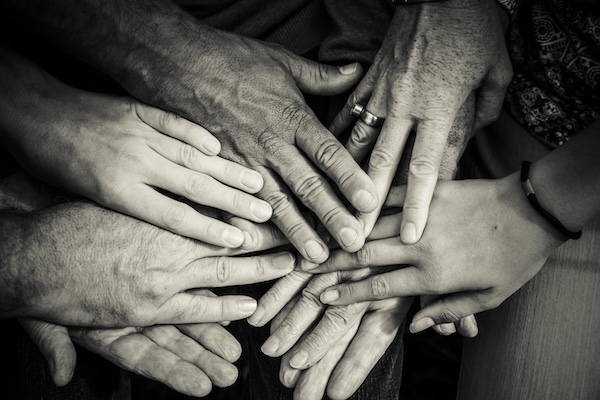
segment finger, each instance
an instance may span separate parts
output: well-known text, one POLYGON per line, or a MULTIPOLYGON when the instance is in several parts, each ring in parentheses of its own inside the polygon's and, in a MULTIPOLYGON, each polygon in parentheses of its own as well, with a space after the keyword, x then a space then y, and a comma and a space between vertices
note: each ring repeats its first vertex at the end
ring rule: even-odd
POLYGON ((377 191, 377 196, 381 201, 377 208, 372 212, 361 215, 360 219, 363 223, 365 227, 365 232, 369 234, 376 222, 390 187, 399 165, 402 155, 404 149, 413 124, 412 120, 406 119, 402 117, 397 117, 391 112, 387 118, 371 154, 369 159, 368 170, 368 174, 372 179, 377 191))
POLYGON ((178 276, 178 284, 182 290, 198 287, 221 287, 252 284, 280 278, 293 270, 295 263, 295 256, 288 252, 244 257, 216 257, 199 259, 189 264, 178 276))
MULTIPOLYGON (((225 221, 241 230, 244 236, 244 241, 241 247, 241 253, 258 251, 271 249, 290 243, 280 230, 273 224, 269 222, 258 224, 242 218, 236 217, 230 214, 224 214, 225 221)), ((239 250, 223 250, 229 253, 238 253, 239 250)))
POLYGON ((491 69, 481 85, 477 90, 475 118, 475 130, 483 127, 495 121, 499 116, 503 105, 506 92, 511 81, 513 73, 512 66, 506 59, 502 57, 501 64, 495 66, 491 69))
POLYGON ((181 332, 197 341, 197 342, 208 350, 229 362, 233 363, 237 361, 241 355, 242 349, 240 343, 236 340, 234 336, 220 325, 215 323, 206 323, 202 324, 192 324, 178 325, 177 327, 181 332))
MULTIPOLYGON (((198 397, 206 396, 212 390, 212 384, 210 379, 203 371, 193 364, 185 361, 180 357, 172 352, 161 347, 144 335, 138 334, 128 335, 127 340, 116 340, 110 344, 110 354, 102 353, 103 356, 121 368, 134 372, 148 378, 162 383, 183 394, 198 397)), ((85 341, 82 345, 86 346, 85 341)))
MULTIPOLYGON (((497 307, 501 302, 490 290, 462 293, 449 295, 424 307, 415 314, 409 328, 412 333, 417 333, 425 330, 437 324, 450 323, 456 323, 465 318, 473 314, 497 307)), ((475 332, 475 327, 470 327, 469 332, 471 333, 475 332)))
POLYGON ((131 188, 135 196, 123 199, 118 207, 112 206, 117 210, 180 235, 196 239, 214 245, 226 247, 240 247, 244 241, 244 235, 242 231, 223 222, 206 216, 198 212, 188 205, 184 203, 163 195, 148 186, 142 185, 136 188, 131 188))
POLYGON ((462 319, 457 323, 455 323, 457 332, 463 336, 469 338, 475 337, 478 333, 478 327, 476 319, 474 315, 470 315, 462 319))
POLYGON ((76 351, 70 338, 67 328, 65 327, 38 320, 30 319, 20 319, 19 321, 32 340, 38 347, 48 363, 52 378, 55 384, 60 387, 67 385, 73 377, 76 364, 76 351))
POLYGON ((226 387, 231 385, 237 380, 238 374, 237 368, 229 362, 207 350, 197 342, 188 336, 184 335, 175 327, 171 325, 159 325, 147 328, 141 332, 159 346, 171 352, 183 360, 196 366, 208 376, 214 385, 221 387, 226 387))
MULTIPOLYGON (((153 317, 153 323, 158 324, 190 324, 225 321, 235 321, 249 317, 256 310, 256 300, 246 296, 236 295, 227 295, 215 297, 210 296, 194 295, 187 293, 179 293, 166 301, 153 317)), ((144 319, 138 325, 149 324, 144 319)))
MULTIPOLYGON (((342 357, 357 331, 359 324, 355 323, 352 327, 345 332, 339 338, 333 346, 320 360, 320 361, 307 370, 304 370, 298 377, 297 382, 295 382, 294 399, 299 400, 304 400, 319 399, 324 397, 327 385, 332 372, 342 357)), ((282 358, 282 362, 280 372, 280 381, 290 375, 289 370, 293 374, 295 370, 289 366, 289 356, 287 355, 282 358)))
POLYGON ((451 126, 453 121, 445 119, 440 121, 425 121, 419 124, 410 160, 406 195, 403 206, 403 214, 401 232, 402 243, 413 244, 419 240, 425 227, 430 204, 435 186, 437 182, 443 153, 451 126))
POLYGON ((349 95, 341 110, 336 115, 327 129, 338 138, 357 121, 357 117, 351 113, 357 103, 364 107, 366 104, 371 94, 372 88, 365 88, 361 81, 361 85, 353 93, 349 95), (359 88, 363 87, 363 89, 359 88))
POLYGON ((386 306, 384 310, 378 310, 374 312, 368 312, 361 321, 359 329, 343 357, 337 365, 330 378, 327 388, 327 394, 332 399, 345 399, 350 397, 359 387, 367 377, 393 341, 412 303, 413 298, 404 298, 400 299, 392 299, 384 301, 392 306, 386 306))
POLYGON ((264 170, 262 174, 265 178, 265 185, 258 195, 271 205, 273 210, 273 215, 271 221, 279 228, 292 244, 301 254, 301 256, 314 262, 322 262, 328 257, 329 253, 327 245, 319 236, 308 221, 304 217, 293 200, 291 195, 284 185, 278 182, 270 171, 264 170))
POLYGON ((274 318, 284 306, 302 290, 314 275, 297 270, 294 270, 281 278, 259 299, 257 309, 248 320, 249 324, 256 327, 261 327, 274 318))
POLYGON ((332 66, 320 63, 295 55, 290 52, 286 52, 287 57, 279 57, 288 67, 299 88, 304 92, 315 95, 328 96, 340 94, 348 90, 357 83, 362 75, 362 66, 357 62, 342 66, 332 66))
POLYGON ((310 367, 317 363, 338 340, 361 319, 369 304, 365 302, 338 307, 330 307, 326 309, 321 319, 313 330, 301 341, 294 348, 289 363, 292 368, 299 369, 305 369, 310 367))
POLYGON ((195 173, 175 164, 166 162, 156 166, 157 172, 152 182, 148 183, 184 197, 199 204, 213 207, 256 222, 265 222, 272 216, 271 206, 266 202, 251 195, 224 185, 208 175, 201 173, 195 173))
POLYGON ((387 197, 385 201, 385 206, 390 207, 402 207, 406 194, 406 185, 402 185, 396 186, 391 187, 387 197))
POLYGON ((264 354, 272 357, 276 357, 280 356, 289 350, 299 339, 318 319, 324 311, 324 307, 319 300, 318 296, 325 288, 339 282, 337 274, 324 274, 317 277, 313 277, 302 292, 302 295, 295 305, 278 327, 274 330, 264 343, 261 348, 264 354))
MULTIPOLYGON (((457 322, 451 323, 444 323, 436 325, 433 328, 437 333, 446 336, 457 332, 463 336, 471 338, 477 335, 478 331, 477 323, 474 315, 469 315, 468 317, 462 318, 457 322)), ((420 296, 421 303, 421 307, 424 307, 444 297, 440 296, 420 296)))
MULTIPOLYGON (((278 160, 272 163, 273 167, 304 205, 308 207, 323 224, 340 246, 348 251, 357 251, 364 242, 364 236, 362 232, 362 226, 338 197, 326 178, 317 172, 311 163, 294 147, 280 148, 278 160)), ((343 185, 355 185, 357 198, 366 197, 369 202, 373 201, 368 189, 372 184, 369 179, 334 136, 323 129, 328 137, 318 136, 323 133, 315 129, 307 128, 298 134, 297 139, 299 146, 309 157, 318 159, 313 160, 320 169, 329 175, 333 171, 339 176, 333 177, 337 184, 343 181, 343 185), (307 131, 312 131, 309 143, 304 139, 307 131), (348 160, 354 165, 346 165, 348 160)), ((308 258, 314 262, 315 257, 308 258)))
POLYGON ((206 129, 171 112, 164 111, 141 103, 135 102, 133 106, 133 110, 141 120, 158 131, 177 139, 190 145, 201 151, 207 155, 216 155, 220 152, 221 146, 219 141, 213 136, 206 129))
POLYGON ((251 193, 257 193, 262 187, 264 182, 262 176, 257 172, 234 162, 215 156, 211 156, 204 154, 191 145, 161 135, 149 141, 149 146, 156 152, 174 163, 191 170, 203 173, 210 176, 227 185, 251 193))
POLYGON ((375 188, 369 176, 365 173, 340 142, 328 131, 315 124, 313 128, 300 131, 297 136, 297 144, 320 170, 328 176, 354 208, 361 212, 370 212, 376 207, 378 200, 375 193, 375 188))
POLYGON ((358 282, 345 283, 328 289, 321 294, 320 299, 324 304, 333 305, 338 305, 349 304, 361 301, 387 299, 387 298, 412 296, 427 293, 431 293, 427 280, 422 276, 422 272, 414 267, 411 266, 385 273, 377 274, 358 282))
MULTIPOLYGON (((299 266, 304 270, 313 273, 318 273, 358 269, 375 266, 377 267, 384 266, 402 264, 410 264, 417 261, 413 253, 414 251, 411 246, 402 245, 397 237, 369 241, 359 250, 354 253, 350 253, 342 251, 333 251, 330 256, 324 263, 316 265, 302 262, 299 266)), ((388 223, 393 216, 385 217, 384 224, 390 226, 394 227, 394 223, 388 223)))

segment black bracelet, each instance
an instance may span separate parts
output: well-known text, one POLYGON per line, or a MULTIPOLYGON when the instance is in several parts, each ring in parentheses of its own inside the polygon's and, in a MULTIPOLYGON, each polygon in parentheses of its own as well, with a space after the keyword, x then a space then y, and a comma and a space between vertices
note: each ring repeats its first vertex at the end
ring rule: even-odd
POLYGON ((582 231, 571 231, 564 226, 559 220, 542 207, 537 199, 531 183, 528 177, 529 171, 529 166, 532 164, 528 161, 523 161, 522 164, 521 174, 520 178, 528 200, 536 210, 558 230, 571 239, 578 239, 582 236, 582 231))

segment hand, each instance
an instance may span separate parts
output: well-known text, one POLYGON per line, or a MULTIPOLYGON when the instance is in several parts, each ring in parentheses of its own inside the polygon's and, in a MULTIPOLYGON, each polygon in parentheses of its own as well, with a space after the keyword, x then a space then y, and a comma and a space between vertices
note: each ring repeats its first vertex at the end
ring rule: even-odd
POLYGON ((72 378, 75 370, 76 362, 76 350, 70 338, 68 328, 63 326, 35 319, 19 319, 20 323, 32 340, 37 346, 48 363, 51 375, 55 384, 60 387, 67 385, 72 378))
MULTIPOLYGON (((512 69, 504 41, 503 28, 495 1, 452 0, 404 7, 398 6, 381 48, 371 67, 330 128, 335 133, 342 131, 355 121, 349 110, 358 102, 374 115, 386 118, 380 134, 379 129, 368 126, 360 120, 354 126, 347 146, 354 157, 363 157, 375 143, 367 171, 377 187, 379 198, 383 199, 389 188, 404 150, 411 130, 416 130, 416 136, 410 159, 408 174, 408 188, 400 234, 404 243, 411 244, 419 240, 425 226, 432 194, 439 175, 443 151, 449 147, 461 148, 471 135, 472 121, 456 122, 457 114, 462 106, 461 114, 470 115, 475 108, 475 126, 489 123, 499 116, 504 95, 512 76, 512 69), (475 105, 465 102, 472 91, 476 91, 475 105)), ((363 217, 367 234, 374 225, 380 209, 363 217)))
POLYGON ((220 246, 237 247, 249 240, 242 231, 221 221, 196 212, 191 206, 160 193, 157 189, 162 189, 197 203, 223 210, 256 222, 266 222, 273 212, 269 204, 248 194, 262 189, 263 181, 259 173, 219 157, 220 143, 205 129, 174 114, 144 105, 133 99, 96 94, 70 88, 38 70, 30 63, 7 51, 2 52, 6 58, 0 65, 0 71, 11 75, 13 84, 5 83, 7 101, 0 101, 0 109, 7 110, 10 117, 2 122, 6 135, 3 140, 21 164, 31 173, 47 182, 93 200, 100 204, 182 235, 220 246))
MULTIPOLYGON (((6 288, 2 292, 2 316, 34 317, 63 325, 79 325, 101 327, 147 326, 157 324, 229 321, 248 317, 256 309, 256 300, 245 296, 229 296, 215 297, 192 293, 189 289, 242 285, 271 280, 289 273, 294 268, 294 257, 288 252, 252 257, 231 257, 244 251, 214 247, 176 235, 140 221, 85 203, 73 202, 30 214, 3 214, 0 221, 7 236, 2 238, 3 279, 6 288)), ((264 227, 259 237, 264 241, 256 246, 257 251, 281 244, 268 227, 264 227)))
MULTIPOLYGON (((316 268, 311 272, 323 272, 372 266, 407 264, 411 266, 372 276, 360 282, 347 283, 330 288, 321 294, 320 299, 325 304, 339 305, 384 298, 415 295, 447 295, 418 311, 410 327, 412 332, 418 332, 440 323, 456 322, 463 317, 496 307, 537 273, 551 252, 566 239, 553 235, 546 220, 535 212, 525 197, 517 173, 498 180, 440 181, 434 195, 427 228, 421 241, 413 245, 405 245, 396 237, 369 242, 358 253, 335 252, 326 263, 316 268)), ((401 205, 405 194, 404 187, 391 192, 388 205, 401 205)), ((393 230, 394 216, 383 218, 381 225, 389 225, 393 230)))
POLYGON ((305 220, 293 198, 293 194, 318 217, 341 247, 348 251, 357 251, 365 241, 361 224, 335 193, 332 185, 336 186, 353 207, 362 212, 372 211, 377 203, 372 182, 333 135, 320 123, 304 101, 301 91, 317 95, 331 95, 345 91, 355 84, 361 72, 357 64, 338 68, 315 63, 295 55, 281 47, 223 32, 218 32, 193 21, 186 32, 180 36, 170 33, 167 37, 175 42, 166 43, 163 37, 156 46, 166 46, 152 52, 152 57, 145 58, 142 50, 137 68, 148 69, 146 74, 131 73, 132 78, 121 83, 128 91, 149 103, 172 111, 193 121, 200 122, 222 142, 222 156, 260 172, 264 179, 264 187, 257 195, 271 204, 273 211, 272 221, 278 226, 305 258, 317 262, 325 261, 329 251, 325 242, 305 220), (175 75, 164 71, 179 71, 175 75))
POLYGON ((305 370, 299 370, 291 367, 289 362, 294 353, 293 349, 282 357, 280 373, 280 380, 287 387, 294 388, 294 398, 299 400, 322 398, 325 391, 330 399, 347 399, 355 393, 384 354, 398 333, 399 329, 402 325, 412 301, 410 298, 396 298, 372 302, 364 315, 351 326, 347 326, 345 330, 330 344, 331 348, 327 350, 320 360, 305 370))
POLYGON ((241 346, 233 336, 217 323, 194 324, 174 326, 170 325, 160 325, 144 328, 99 329, 77 328, 68 328, 37 320, 28 319, 21 322, 48 361, 55 383, 60 386, 66 385, 70 380, 74 372, 76 358, 75 349, 69 335, 80 345, 98 354, 123 369, 140 374, 148 378, 161 382, 179 392, 187 395, 199 397, 206 396, 214 385, 221 387, 231 386, 236 380, 239 373, 233 364, 241 354, 241 346))

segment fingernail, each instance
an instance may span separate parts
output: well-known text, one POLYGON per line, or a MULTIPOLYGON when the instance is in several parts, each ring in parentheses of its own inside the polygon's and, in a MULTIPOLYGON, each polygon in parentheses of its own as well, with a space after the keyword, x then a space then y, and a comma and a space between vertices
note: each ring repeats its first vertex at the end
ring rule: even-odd
POLYGON ((320 296, 320 299, 322 303, 327 304, 331 303, 339 298, 339 291, 334 289, 330 289, 332 290, 327 290, 323 292, 320 296))
POLYGON ((270 336, 261 347, 261 351, 265 354, 267 355, 271 355, 277 351, 279 347, 280 343, 280 341, 278 337, 274 336, 270 336))
POLYGON ((416 228, 414 224, 412 222, 408 222, 402 226, 401 234, 401 238, 404 243, 409 244, 415 243, 417 241, 416 228))
POLYGON ((308 261, 304 259, 303 258, 300 262, 300 266, 299 264, 301 270, 308 271, 312 270, 318 267, 319 265, 320 264, 313 263, 308 261))
POLYGON ((263 184, 263 180, 261 175, 257 172, 251 171, 244 171, 241 176, 241 183, 247 187, 253 189, 259 189, 261 188, 263 184))
POLYGON ((271 206, 267 203, 262 201, 254 201, 251 205, 251 211, 254 216, 258 219, 264 221, 268 220, 272 214, 272 210, 271 206))
POLYGON ((314 240, 311 240, 306 243, 305 248, 307 255, 312 259, 316 259, 320 257, 324 252, 325 250, 322 245, 318 242, 314 240))
POLYGON ((411 323, 409 327, 410 332, 413 333, 417 333, 425 330, 435 325, 435 321, 431 318, 430 317, 427 317, 420 319, 411 323))
POLYGON ((339 71, 344 75, 350 75, 355 73, 357 69, 358 65, 358 62, 338 67, 339 71))
POLYGON ((244 240, 242 246, 249 246, 253 241, 252 237, 249 232, 245 231, 243 231, 244 240))
POLYGON ((208 139, 203 143, 206 150, 210 153, 214 155, 216 155, 220 152, 221 148, 220 143, 218 140, 214 139, 208 139))
POLYGON ((238 306, 238 310, 244 313, 251 313, 255 311, 257 307, 257 303, 256 300, 252 299, 246 299, 242 300, 239 300, 237 304, 238 306))
POLYGON ((301 350, 297 352, 296 352, 289 362, 290 366, 294 368, 303 368, 308 358, 308 354, 305 350, 301 350))
POLYGON ((222 233, 222 237, 225 242, 235 247, 237 247, 241 246, 244 242, 244 234, 239 230, 229 228, 231 229, 227 229, 222 233))
POLYGON ((367 209, 371 205, 374 200, 374 196, 369 192, 363 189, 361 189, 355 194, 354 199, 355 204, 362 210, 367 209))
POLYGON ((253 326, 257 326, 261 321, 265 313, 265 311, 263 307, 258 307, 256 310, 247 320, 248 323, 253 326))
POLYGON ((350 228, 345 227, 340 230, 340 232, 339 237, 342 244, 346 247, 348 247, 352 245, 355 241, 358 236, 358 233, 354 230, 350 228))
POLYGON ((448 334, 448 335, 452 334, 456 332, 456 328, 454 324, 455 323, 444 323, 438 325, 440 330, 443 334, 448 334))
POLYGON ((283 378, 283 382, 282 382, 286 387, 290 388, 294 387, 296 383, 301 372, 301 371, 294 369, 289 369, 284 373, 283 378))
POLYGON ((282 253, 272 258, 271 262, 274 267, 278 269, 293 269, 295 264, 295 257, 290 253, 282 253))

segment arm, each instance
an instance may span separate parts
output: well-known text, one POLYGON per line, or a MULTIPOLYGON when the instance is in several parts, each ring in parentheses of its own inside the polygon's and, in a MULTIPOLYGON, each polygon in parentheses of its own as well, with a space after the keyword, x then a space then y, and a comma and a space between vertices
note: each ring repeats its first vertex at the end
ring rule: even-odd
POLYGON ((260 172, 264 179, 264 186, 258 195, 273 206, 273 220, 307 259, 322 262, 329 256, 326 244, 304 219, 292 195, 314 212, 344 249, 355 252, 365 242, 361 224, 344 205, 326 178, 331 178, 343 195, 358 211, 372 211, 377 202, 372 182, 331 134, 320 123, 305 103, 301 91, 319 95, 331 95, 349 89, 361 73, 356 64, 338 68, 310 62, 279 47, 213 29, 194 19, 170 2, 151 0, 140 2, 62 0, 54 3, 35 2, 24 6, 17 2, 11 2, 14 14, 58 45, 71 51, 112 77, 132 95, 154 106, 171 111, 205 127, 221 141, 222 156, 260 172), (32 11, 33 5, 41 7, 41 11, 32 11))
MULTIPOLYGON (((371 242, 355 255, 334 254, 327 263, 314 271, 321 272, 349 267, 403 263, 413 266, 369 278, 361 282, 339 286, 323 293, 320 300, 329 304, 342 304, 370 299, 419 294, 451 294, 419 311, 411 327, 411 331, 420 331, 436 323, 453 322, 463 316, 496 307, 537 273, 553 250, 568 239, 535 210, 525 197, 518 171, 502 179, 441 182, 434 199, 430 220, 421 245, 403 245, 395 238, 371 242)), ((597 121, 566 144, 533 163, 530 178, 542 206, 560 220, 569 230, 579 230, 600 211, 600 167, 597 162, 600 145, 600 121, 597 121)), ((403 191, 396 191, 389 200, 396 204, 402 204, 403 191)))
POLYGON ((228 211, 255 222, 264 222, 270 218, 272 211, 269 204, 250 195, 261 189, 263 181, 259 173, 216 156, 221 144, 203 128, 173 114, 142 104, 132 98, 102 95, 79 90, 63 84, 29 61, 0 46, 0 93, 0 141, 29 172, 49 183, 86 197, 102 205, 189 237, 225 247, 238 247, 244 243, 244 232, 230 225, 197 212, 187 205, 160 193, 156 188, 165 190, 197 203, 228 211))

